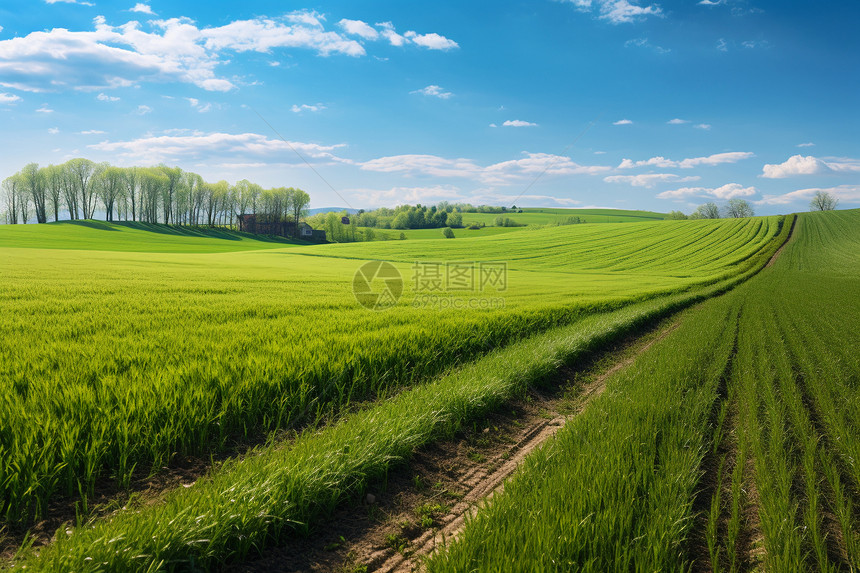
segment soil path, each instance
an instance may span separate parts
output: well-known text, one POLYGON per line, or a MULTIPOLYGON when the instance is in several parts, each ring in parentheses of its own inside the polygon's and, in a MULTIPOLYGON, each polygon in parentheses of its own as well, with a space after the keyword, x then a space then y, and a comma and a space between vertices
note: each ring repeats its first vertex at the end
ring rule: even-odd
POLYGON ((510 404, 451 440, 430 445, 416 452, 407 466, 391 471, 384 482, 370 484, 368 496, 361 502, 337 511, 331 519, 312 530, 309 538, 265 551, 259 558, 225 568, 229 572, 360 571, 397 572, 419 570, 422 558, 456 536, 481 504, 503 489, 504 482, 520 465, 527 455, 547 441, 571 418, 579 414, 603 392, 608 378, 629 365, 643 352, 673 331, 679 324, 667 322, 647 334, 625 340, 583 369, 562 368, 545 391, 533 390, 526 399, 510 404))

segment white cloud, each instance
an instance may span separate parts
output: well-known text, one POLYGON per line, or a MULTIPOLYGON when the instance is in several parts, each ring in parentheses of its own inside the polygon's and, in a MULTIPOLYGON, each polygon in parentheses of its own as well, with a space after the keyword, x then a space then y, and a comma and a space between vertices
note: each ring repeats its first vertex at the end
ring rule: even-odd
POLYGON ((798 148, 802 148, 811 147, 815 146, 815 144, 811 142, 805 142, 807 143, 802 143, 797 145, 798 148))
POLYGON ((633 123, 631 120, 627 119, 624 119, 613 122, 613 125, 619 126, 622 125, 629 125, 633 123))
POLYGON ((128 11, 139 13, 142 13, 152 15, 156 15, 152 10, 150 6, 144 3, 138 3, 128 11))
POLYGON ((628 23, 640 20, 648 16, 663 16, 661 8, 657 5, 639 6, 631 3, 627 0, 587 0, 566 0, 582 11, 589 11, 594 7, 598 8, 599 18, 607 20, 613 24, 628 23))
POLYGON ((611 170, 609 166, 583 166, 572 161, 569 157, 540 153, 532 153, 524 152, 524 157, 483 166, 468 158, 449 159, 433 155, 403 155, 383 157, 360 163, 360 169, 367 171, 394 173, 402 173, 407 176, 426 176, 470 179, 491 185, 499 185, 515 183, 534 178, 540 175, 555 176, 602 173, 611 170))
POLYGON ((671 125, 677 125, 686 124, 690 122, 687 120, 681 119, 679 118, 670 119, 667 123, 671 125))
POLYGON ((53 135, 59 133, 59 129, 55 127, 53 127, 48 129, 48 133, 53 135))
POLYGON ((762 199, 755 204, 778 205, 789 204, 798 201, 808 201, 819 191, 828 193, 843 202, 850 203, 860 203, 860 185, 840 185, 840 186, 828 188, 811 188, 798 190, 781 195, 764 195, 762 199))
POLYGON ((376 40, 379 36, 379 32, 368 24, 360 20, 356 20, 342 19, 338 24, 347 34, 359 36, 365 39, 372 40, 376 40))
POLYGON ((702 123, 701 123, 696 125, 693 128, 705 130, 710 130, 712 126, 710 124, 702 123))
POLYGON ((185 99, 187 99, 192 107, 197 107, 199 103, 199 100, 195 98, 189 97, 185 99))
POLYGON ((735 163, 755 156, 752 152, 726 152, 702 157, 688 158, 678 161, 668 159, 661 156, 653 157, 647 160, 633 161, 629 159, 623 159, 618 166, 619 169, 627 169, 646 166, 664 168, 691 168, 699 166, 711 166, 729 163, 735 163))
POLYGON ((826 173, 851 173, 860 172, 860 160, 845 158, 830 158, 826 161, 813 156, 794 155, 781 164, 764 164, 762 177, 776 179, 802 175, 810 175, 826 173))
POLYGON ((516 119, 518 120, 508 120, 504 121, 502 125, 506 127, 533 127, 538 125, 538 124, 530 122, 516 119))
POLYGON ((437 85, 429 85, 424 88, 410 92, 412 94, 416 94, 436 97, 442 99, 448 99, 453 96, 453 93, 444 91, 444 89, 437 85))
POLYGON ((46 114, 55 112, 54 111, 54 110, 49 108, 46 103, 38 109, 34 110, 39 113, 46 113, 46 114))
POLYGON ((433 203, 444 200, 460 200, 464 199, 458 187, 454 186, 437 185, 426 187, 395 187, 383 190, 362 188, 346 189, 345 191, 367 205, 376 206, 400 204, 433 203))
POLYGON ((675 174, 663 173, 649 173, 630 176, 615 175, 604 177, 604 181, 610 183, 627 183, 635 187, 640 187, 653 188, 657 183, 672 182, 686 182, 699 180, 700 176, 695 176, 681 177, 675 174))
POLYGON ((654 51, 659 54, 666 54, 671 52, 671 49, 665 48, 655 45, 650 42, 648 38, 639 38, 626 41, 624 45, 626 47, 638 47, 650 49, 654 51))
POLYGON ((100 130, 87 130, 79 132, 79 134, 84 135, 95 135, 104 134, 107 132, 100 130))
POLYGON ((404 45, 408 40, 403 36, 395 32, 394 25, 390 22, 382 22, 375 24, 381 28, 382 28, 381 35, 388 40, 391 45, 398 47, 404 45))
POLYGON ((99 93, 96 97, 99 101, 111 102, 115 102, 120 100, 120 98, 118 97, 113 96, 109 96, 103 93, 99 93))
MULTIPOLYGON (((323 15, 306 11, 292 13, 279 18, 258 18, 234 21, 222 26, 201 28, 190 18, 174 18, 141 22, 133 20, 117 26, 108 24, 103 16, 96 17, 90 31, 73 31, 61 28, 33 32, 25 36, 0 41, 0 86, 25 91, 101 90, 123 86, 133 86, 143 82, 186 82, 211 91, 229 91, 235 87, 232 80, 217 75, 218 67, 230 60, 230 54, 251 51, 268 54, 278 49, 298 49, 311 50, 322 56, 343 55, 358 57, 367 54, 361 43, 337 31, 326 30, 323 15)), ((421 34, 410 32, 411 39, 398 35, 390 23, 383 23, 380 32, 393 45, 412 44, 428 48, 445 50, 457 47, 457 43, 435 33, 421 34)))
POLYGON ((139 105, 135 111, 136 115, 144 115, 152 112, 153 111, 151 107, 141 104, 143 105, 139 105))
POLYGON ((436 33, 418 34, 413 31, 407 31, 404 36, 409 39, 415 44, 433 50, 442 50, 446 51, 452 49, 460 47, 456 42, 436 33))
POLYGON ((13 94, 5 93, 0 93, 0 104, 5 104, 12 103, 17 101, 21 101, 21 97, 13 94))
POLYGON ((727 42, 722 38, 720 38, 717 43, 716 49, 723 52, 727 52, 728 50, 727 42))
POLYGON ((498 127, 497 124, 493 123, 489 124, 489 127, 493 128, 497 128, 498 127))
POLYGON ((255 162, 264 159, 295 160, 297 164, 305 165, 294 155, 293 148, 306 158, 322 160, 346 162, 333 155, 333 151, 343 146, 342 144, 327 146, 310 143, 296 142, 287 143, 278 139, 270 139, 263 135, 252 133, 233 134, 216 132, 208 133, 185 130, 169 130, 170 134, 145 136, 138 139, 126 141, 103 142, 88 146, 89 148, 110 153, 127 163, 146 164, 157 164, 161 162, 175 162, 203 158, 215 160, 222 158, 235 162, 239 159, 251 159, 255 162))
POLYGON ((701 0, 697 3, 700 5, 711 6, 716 6, 721 4, 725 1, 723 0, 701 0))
POLYGON ((291 108, 292 113, 301 113, 305 111, 314 112, 318 112, 327 109, 326 106, 320 103, 313 105, 306 104, 298 105, 294 104, 291 108))
POLYGON ((692 197, 708 197, 725 200, 740 197, 749 197, 759 192, 754 186, 746 187, 736 183, 730 183, 716 188, 694 187, 685 187, 659 193, 656 197, 662 199, 682 199, 692 197))
POLYGON ((43 0, 48 4, 63 3, 76 4, 85 6, 89 6, 91 7, 96 5, 90 2, 79 0, 43 0))

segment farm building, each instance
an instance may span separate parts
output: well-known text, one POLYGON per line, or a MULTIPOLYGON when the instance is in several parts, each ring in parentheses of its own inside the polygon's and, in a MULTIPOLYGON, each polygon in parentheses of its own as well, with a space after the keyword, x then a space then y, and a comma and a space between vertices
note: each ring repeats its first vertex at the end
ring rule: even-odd
POLYGON ((268 217, 259 217, 255 214, 242 214, 237 217, 239 231, 255 234, 273 235, 285 237, 296 237, 308 240, 322 242, 326 242, 326 233, 322 230, 315 230, 305 222, 299 222, 297 231, 295 222, 287 220, 273 220, 268 217))

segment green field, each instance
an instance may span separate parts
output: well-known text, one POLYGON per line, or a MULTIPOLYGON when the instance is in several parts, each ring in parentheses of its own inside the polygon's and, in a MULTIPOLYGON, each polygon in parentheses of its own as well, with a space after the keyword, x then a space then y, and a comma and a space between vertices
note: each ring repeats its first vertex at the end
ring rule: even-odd
MULTIPOLYGON (((135 230, 99 230, 107 237, 99 247, 125 250, 68 250, 5 247, 0 254, 4 287, 0 301, 0 338, 11 342, 0 347, 0 403, 5 414, 0 428, 2 515, 8 523, 26 523, 39 518, 52 496, 91 497, 96 482, 105 477, 126 485, 134 473, 156 471, 176 455, 201 455, 225 449, 238 440, 257 440, 272 431, 312 422, 356 400, 365 400, 419 382, 519 338, 640 300, 717 282, 750 268, 752 255, 766 247, 779 231, 782 219, 776 217, 746 220, 569 226, 459 241, 399 241, 273 249, 273 243, 258 243, 261 250, 219 253, 147 253, 149 234, 135 230), (451 298, 413 291, 413 261, 507 262, 507 288, 459 293, 457 300, 502 300, 486 308, 455 308, 451 298), (357 304, 351 290, 353 273, 367 259, 393 260, 405 279, 405 294, 394 309, 372 313, 357 304)), ((36 227, 66 247, 82 230, 78 225, 36 227)), ((212 250, 211 238, 177 236, 181 249, 212 250)), ((2 227, 0 240, 11 245, 22 236, 21 227, 2 227)), ((158 242, 171 235, 152 233, 158 242)))
POLYGON ((463 223, 467 226, 473 223, 482 223, 489 226, 495 224, 496 218, 500 216, 509 218, 521 225, 544 225, 562 222, 571 217, 578 217, 588 223, 617 223, 630 222, 661 221, 666 218, 666 214, 647 211, 606 209, 578 209, 522 208, 522 214, 511 210, 505 213, 463 213, 463 223))
POLYGON ((429 571, 575 570, 689 570, 852 571, 860 568, 860 520, 857 513, 860 478, 860 386, 860 336, 860 211, 800 215, 793 239, 773 266, 730 293, 686 313, 676 331, 608 382, 607 391, 542 449, 468 525, 459 540, 433 557, 429 571))

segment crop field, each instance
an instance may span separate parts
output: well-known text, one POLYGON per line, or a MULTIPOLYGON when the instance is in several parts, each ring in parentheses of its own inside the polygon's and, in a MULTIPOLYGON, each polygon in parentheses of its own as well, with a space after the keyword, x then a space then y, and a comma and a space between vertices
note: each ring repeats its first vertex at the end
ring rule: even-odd
MULTIPOLYGON (((3 522, 17 527, 38 520, 56 496, 79 500, 84 513, 100 479, 127 486, 134 475, 156 472, 175 456, 203 456, 230 448, 236 441, 261 443, 271 432, 308 425, 337 413, 355 401, 389 395, 397 388, 409 387, 526 336, 636 303, 729 280, 761 265, 756 255, 772 248, 783 228, 781 216, 758 219, 560 227, 465 241, 393 242, 295 247, 257 241, 258 250, 218 252, 217 238, 177 236, 175 250, 159 236, 150 253, 147 232, 124 227, 96 229, 71 225, 39 226, 50 246, 77 244, 91 249, 32 248, 34 237, 9 227, 0 228, 1 315, 0 386, 0 488, 3 522), (426 296, 414 291, 413 263, 426 260, 508 263, 505 289, 494 287, 468 296, 504 297, 504 306, 455 308, 439 304, 415 305, 426 296), (367 259, 391 259, 405 278, 404 295, 396 306, 384 312, 370 312, 357 304, 350 288, 355 270, 367 259), (96 232, 106 235, 96 251, 96 232)), ((229 243, 244 249, 256 243, 246 237, 229 243)))
POLYGON ((588 223, 610 223, 660 221, 665 220, 666 214, 647 211, 604 209, 579 209, 523 208, 521 213, 511 210, 504 213, 463 213, 463 222, 465 226, 474 223, 482 223, 486 225, 494 225, 496 218, 500 216, 509 218, 521 225, 544 225, 562 222, 572 217, 578 217, 588 223))
POLYGON ((428 566, 429 571, 575 570, 852 571, 860 570, 860 417, 860 231, 860 210, 800 215, 793 237, 775 264, 729 293, 683 313, 677 330, 608 381, 606 392, 529 459, 519 473, 467 525, 460 538, 434 555, 428 566))

